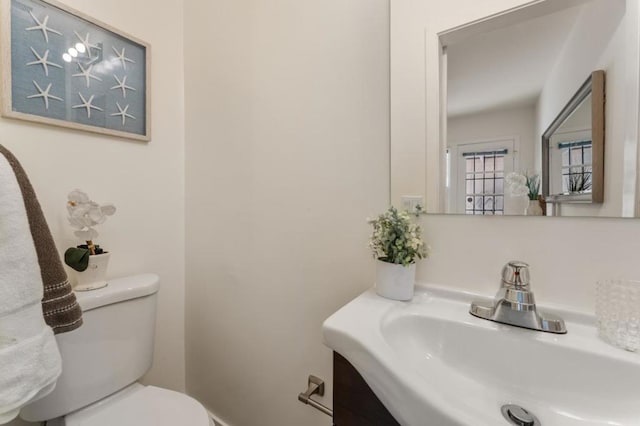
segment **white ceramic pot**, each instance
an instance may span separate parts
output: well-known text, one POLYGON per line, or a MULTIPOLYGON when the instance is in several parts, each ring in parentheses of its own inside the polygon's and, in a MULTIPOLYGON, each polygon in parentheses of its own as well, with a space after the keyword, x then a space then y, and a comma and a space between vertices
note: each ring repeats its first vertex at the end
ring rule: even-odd
POLYGON ((85 271, 80 272, 76 271, 77 284, 73 289, 77 291, 84 291, 93 290, 107 286, 106 276, 108 264, 110 257, 110 253, 107 252, 99 255, 90 255, 88 267, 85 271))
POLYGON ((377 294, 389 299, 404 301, 411 300, 414 294, 416 267, 415 263, 405 266, 376 260, 376 290, 377 294))

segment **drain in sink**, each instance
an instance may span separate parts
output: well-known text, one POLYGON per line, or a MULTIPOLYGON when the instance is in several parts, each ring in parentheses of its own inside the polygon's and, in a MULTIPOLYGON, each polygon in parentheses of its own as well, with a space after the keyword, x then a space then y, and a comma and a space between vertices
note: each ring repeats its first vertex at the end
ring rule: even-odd
POLYGON ((517 405, 509 404, 502 406, 501 410, 504 417, 510 424, 518 426, 541 426, 541 424, 537 418, 531 413, 527 410, 517 405))

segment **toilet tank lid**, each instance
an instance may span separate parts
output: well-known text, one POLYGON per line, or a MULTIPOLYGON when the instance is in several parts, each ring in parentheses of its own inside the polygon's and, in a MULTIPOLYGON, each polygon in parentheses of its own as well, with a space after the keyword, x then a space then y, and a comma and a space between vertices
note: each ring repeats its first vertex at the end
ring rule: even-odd
POLYGON ((81 291, 75 292, 77 300, 83 311, 88 311, 100 307, 153 294, 157 292, 159 288, 159 278, 157 274, 149 273, 109 280, 107 286, 99 289, 87 291, 81 291))

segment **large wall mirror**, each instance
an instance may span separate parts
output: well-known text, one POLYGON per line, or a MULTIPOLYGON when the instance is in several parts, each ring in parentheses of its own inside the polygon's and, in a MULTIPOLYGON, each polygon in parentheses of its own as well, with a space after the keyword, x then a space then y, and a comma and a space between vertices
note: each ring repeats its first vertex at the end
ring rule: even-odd
POLYGON ((469 8, 458 5, 464 12, 450 13, 439 24, 427 15, 434 2, 430 0, 403 1, 391 0, 391 173, 392 203, 406 207, 421 203, 427 212, 474 215, 519 215, 637 217, 639 74, 638 0, 548 0, 528 2, 519 1, 469 2, 469 8))

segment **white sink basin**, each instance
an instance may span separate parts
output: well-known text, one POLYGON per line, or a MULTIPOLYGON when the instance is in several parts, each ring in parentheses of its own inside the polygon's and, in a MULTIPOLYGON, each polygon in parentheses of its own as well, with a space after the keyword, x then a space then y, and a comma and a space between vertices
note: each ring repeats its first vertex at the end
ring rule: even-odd
POLYGON ((616 426, 640 426, 640 355, 612 347, 599 340, 591 317, 557 310, 548 310, 564 318, 567 324, 568 335, 556 335, 499 324, 471 316, 468 312, 473 295, 452 292, 420 285, 412 302, 397 302, 378 297, 372 289, 359 296, 325 321, 323 328, 325 344, 348 359, 361 374, 379 398, 402 425, 416 426, 481 425, 494 426, 509 425, 500 411, 504 404, 516 404, 534 414, 543 426, 599 425, 616 426))

